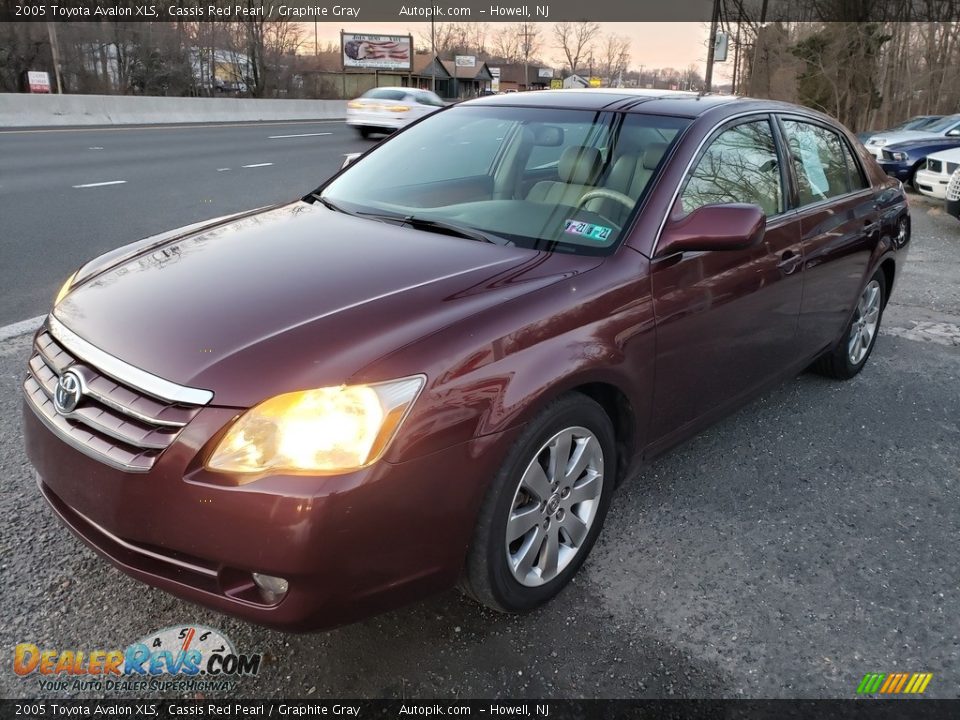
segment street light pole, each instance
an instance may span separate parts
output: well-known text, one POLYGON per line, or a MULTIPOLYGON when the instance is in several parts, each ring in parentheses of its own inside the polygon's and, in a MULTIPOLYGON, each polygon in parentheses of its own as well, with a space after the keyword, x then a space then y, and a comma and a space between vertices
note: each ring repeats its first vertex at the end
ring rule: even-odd
POLYGON ((431 91, 435 93, 436 91, 436 59, 437 59, 435 43, 435 19, 431 13, 431 52, 432 56, 431 61, 431 91))
POLYGON ((703 91, 707 93, 711 92, 712 88, 713 71, 716 40, 720 10, 720 0, 714 0, 712 9, 711 24, 708 48, 708 53, 705 74, 704 88, 703 91))

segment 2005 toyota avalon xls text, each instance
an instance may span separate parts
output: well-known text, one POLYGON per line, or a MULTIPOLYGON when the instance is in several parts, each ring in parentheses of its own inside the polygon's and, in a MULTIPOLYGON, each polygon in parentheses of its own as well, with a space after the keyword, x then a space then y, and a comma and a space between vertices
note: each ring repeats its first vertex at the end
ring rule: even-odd
POLYGON ((617 484, 647 460, 708 425, 761 391, 809 366, 837 379, 851 378, 866 364, 910 238, 910 221, 904 193, 847 131, 823 115, 787 104, 670 92, 571 90, 493 96, 441 109, 369 151, 299 201, 176 230, 108 253, 82 266, 64 285, 36 340, 23 388, 26 445, 44 497, 72 531, 128 574, 187 599, 267 625, 304 631, 348 622, 458 584, 485 605, 513 613, 530 610, 557 594, 582 564, 599 533, 617 484))

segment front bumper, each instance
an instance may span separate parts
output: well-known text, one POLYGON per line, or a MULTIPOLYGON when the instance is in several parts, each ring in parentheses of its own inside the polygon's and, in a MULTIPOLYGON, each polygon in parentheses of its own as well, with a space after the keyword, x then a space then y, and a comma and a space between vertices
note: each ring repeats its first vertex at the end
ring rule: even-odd
POLYGON ((941 200, 946 199, 946 189, 951 176, 923 169, 916 172, 915 183, 919 192, 929 197, 941 200))
POLYGON ((912 166, 907 162, 888 160, 879 157, 878 163, 887 175, 896 178, 905 183, 911 181, 912 166))
POLYGON ((180 597, 269 627, 299 631, 329 628, 380 612, 452 586, 458 578, 485 490, 518 430, 484 437, 397 465, 382 461, 359 472, 338 476, 271 476, 240 486, 199 466, 198 451, 237 413, 233 409, 206 407, 189 423, 148 473, 131 473, 106 465, 68 445, 41 422, 28 402, 23 400, 24 430, 27 454, 36 469, 41 493, 67 526, 85 542, 128 575, 180 597), (274 605, 264 601, 252 582, 252 571, 288 579, 289 592, 274 605))

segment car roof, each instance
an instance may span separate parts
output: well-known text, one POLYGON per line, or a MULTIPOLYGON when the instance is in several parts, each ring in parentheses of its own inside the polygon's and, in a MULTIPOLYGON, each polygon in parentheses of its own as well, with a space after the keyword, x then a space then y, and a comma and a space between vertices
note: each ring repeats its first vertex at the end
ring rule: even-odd
POLYGON ((737 111, 762 110, 785 112, 800 112, 811 115, 825 117, 815 111, 788 103, 735 96, 670 90, 614 88, 578 88, 570 89, 531 91, 477 98, 460 104, 466 106, 505 106, 620 111, 696 118, 713 109, 725 107, 732 113, 737 111))

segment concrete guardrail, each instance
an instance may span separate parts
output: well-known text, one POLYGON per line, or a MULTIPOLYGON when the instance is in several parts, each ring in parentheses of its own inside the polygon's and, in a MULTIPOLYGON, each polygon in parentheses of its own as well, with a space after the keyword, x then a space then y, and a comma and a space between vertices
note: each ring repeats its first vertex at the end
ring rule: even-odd
POLYGON ((346 100, 289 100, 234 98, 204 98, 0 93, 0 127, 29 127, 224 122, 338 119, 345 117, 346 100))

